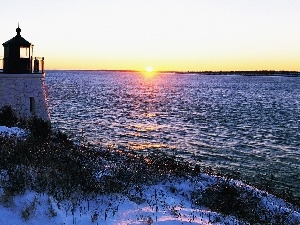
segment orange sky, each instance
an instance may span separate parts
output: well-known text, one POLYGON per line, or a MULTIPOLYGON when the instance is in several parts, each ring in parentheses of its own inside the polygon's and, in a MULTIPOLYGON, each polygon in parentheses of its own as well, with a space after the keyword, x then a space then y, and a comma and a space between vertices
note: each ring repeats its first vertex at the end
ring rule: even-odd
POLYGON ((121 0, 92 0, 88 1, 78 0, 62 0, 43 1, 33 0, 29 3, 22 0, 13 1, 1 1, 0 6, 3 10, 0 15, 2 23, 0 36, 2 43, 14 36, 18 21, 22 30, 21 35, 35 45, 34 56, 45 56, 45 65, 47 69, 123 69, 144 70, 148 65, 157 70, 251 70, 300 70, 300 13, 300 1, 294 0, 202 0, 121 0))

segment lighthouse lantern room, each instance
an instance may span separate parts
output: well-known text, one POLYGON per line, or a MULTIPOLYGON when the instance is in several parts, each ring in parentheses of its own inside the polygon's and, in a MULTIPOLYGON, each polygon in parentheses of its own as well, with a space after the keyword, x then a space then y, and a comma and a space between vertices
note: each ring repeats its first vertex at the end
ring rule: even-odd
POLYGON ((20 27, 18 26, 15 37, 3 43, 4 53, 2 68, 2 72, 0 69, 0 108, 4 106, 11 106, 12 108, 20 117, 27 118, 34 116, 41 118, 48 121, 50 120, 47 102, 47 97, 45 84, 44 57, 33 57, 33 45, 22 37, 20 27))

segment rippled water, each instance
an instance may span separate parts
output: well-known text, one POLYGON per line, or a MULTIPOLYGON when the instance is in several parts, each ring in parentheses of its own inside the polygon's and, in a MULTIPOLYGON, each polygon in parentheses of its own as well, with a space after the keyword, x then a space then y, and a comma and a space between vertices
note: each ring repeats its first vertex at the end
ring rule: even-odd
POLYGON ((127 148, 140 151, 148 151, 152 149, 159 149, 173 152, 191 160, 201 161, 201 163, 221 170, 238 171, 250 177, 259 174, 274 174, 280 185, 290 189, 300 197, 300 77, 294 77, 224 76, 195 75, 187 74, 158 74, 151 78, 145 78, 142 73, 91 71, 48 71, 46 81, 48 87, 50 112, 53 125, 71 134, 77 134, 76 138, 80 139, 83 135, 90 143, 106 145, 114 144, 122 148, 127 148))

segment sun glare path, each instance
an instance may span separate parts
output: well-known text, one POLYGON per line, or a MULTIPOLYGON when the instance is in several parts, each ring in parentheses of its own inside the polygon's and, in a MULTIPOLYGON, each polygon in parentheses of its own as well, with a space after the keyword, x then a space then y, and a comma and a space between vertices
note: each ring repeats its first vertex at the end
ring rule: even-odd
POLYGON ((152 66, 147 66, 143 72, 144 77, 147 78, 152 78, 155 74, 155 72, 152 66))

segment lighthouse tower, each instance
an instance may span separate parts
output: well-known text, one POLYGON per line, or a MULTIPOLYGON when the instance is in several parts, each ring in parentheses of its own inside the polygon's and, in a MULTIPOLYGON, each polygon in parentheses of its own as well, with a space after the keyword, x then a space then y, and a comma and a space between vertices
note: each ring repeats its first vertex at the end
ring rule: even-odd
POLYGON ((47 98, 45 86, 44 57, 33 57, 33 45, 21 36, 21 30, 18 25, 16 36, 3 43, 4 50, 4 54, 2 72, 0 69, 0 108, 4 106, 11 106, 14 111, 20 116, 24 118, 28 118, 35 116, 46 121, 50 121, 49 112, 47 104, 47 98))

